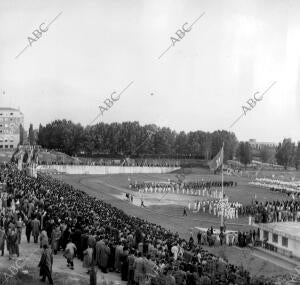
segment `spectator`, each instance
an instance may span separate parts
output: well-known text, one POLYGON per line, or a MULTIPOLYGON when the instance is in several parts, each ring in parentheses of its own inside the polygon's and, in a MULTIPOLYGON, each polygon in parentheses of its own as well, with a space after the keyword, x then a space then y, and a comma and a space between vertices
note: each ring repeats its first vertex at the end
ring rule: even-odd
POLYGON ((46 278, 47 277, 50 284, 53 284, 52 275, 53 256, 51 251, 45 243, 43 246, 43 250, 39 264, 40 270, 40 276, 42 277, 41 281, 44 282, 45 282, 46 278))

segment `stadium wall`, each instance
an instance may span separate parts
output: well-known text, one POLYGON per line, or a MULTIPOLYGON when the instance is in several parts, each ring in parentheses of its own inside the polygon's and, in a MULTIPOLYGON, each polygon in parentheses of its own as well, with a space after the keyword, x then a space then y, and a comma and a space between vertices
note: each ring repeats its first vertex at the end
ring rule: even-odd
POLYGON ((92 166, 86 165, 88 166, 78 165, 40 165, 37 167, 37 171, 44 172, 49 172, 54 173, 52 172, 71 174, 120 174, 143 173, 158 173, 156 174, 164 173, 168 173, 180 169, 179 167, 139 167, 133 166, 135 167, 125 166, 92 166))

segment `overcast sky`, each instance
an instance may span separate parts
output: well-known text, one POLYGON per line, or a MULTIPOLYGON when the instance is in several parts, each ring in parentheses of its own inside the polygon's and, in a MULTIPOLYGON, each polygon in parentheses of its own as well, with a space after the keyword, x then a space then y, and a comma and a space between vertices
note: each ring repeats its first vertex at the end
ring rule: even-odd
POLYGON ((300 1, 266 0, 231 1, 211 0, 109 0, 105 1, 69 0, 36 1, 30 0, 0 0, 0 107, 19 107, 25 116, 26 128, 31 121, 36 129, 39 123, 45 124, 55 119, 67 119, 86 125, 96 117, 103 102, 113 92, 120 92, 133 81, 113 106, 94 122, 138 121, 142 124, 151 123, 168 126, 172 129, 190 131, 198 130, 211 131, 222 129, 233 131, 240 141, 255 137, 258 141, 277 142, 287 136, 300 141, 300 1), (257 98, 274 82, 276 82, 252 110, 247 112, 231 129, 230 125, 243 113, 242 107, 257 92, 257 98), (59 14, 46 32, 16 57, 29 43, 28 37, 35 38, 31 33, 40 27, 44 28, 59 14), (197 19, 190 31, 172 45, 171 37, 178 38, 175 33, 186 23, 186 29, 197 19), (171 47, 159 60, 158 58, 170 45, 171 47))

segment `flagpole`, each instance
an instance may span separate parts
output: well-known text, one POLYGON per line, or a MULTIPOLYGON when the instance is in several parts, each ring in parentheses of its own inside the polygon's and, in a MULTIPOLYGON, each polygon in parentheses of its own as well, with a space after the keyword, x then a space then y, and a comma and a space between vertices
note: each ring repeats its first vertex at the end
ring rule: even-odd
POLYGON ((220 163, 221 165, 221 184, 222 182, 221 189, 221 195, 220 200, 218 204, 218 208, 221 207, 221 219, 220 230, 223 231, 224 225, 224 212, 225 208, 223 204, 224 204, 224 185, 223 172, 224 154, 224 141, 223 141, 221 150, 218 153, 212 160, 208 162, 210 169, 215 171, 215 175, 216 174, 216 170, 220 169, 220 163))
POLYGON ((221 179, 222 183, 221 188, 221 196, 222 194, 221 201, 222 208, 221 211, 221 224, 220 228, 222 232, 223 231, 224 225, 224 196, 223 179, 223 170, 224 154, 224 141, 222 147, 223 155, 223 159, 221 167, 221 179))

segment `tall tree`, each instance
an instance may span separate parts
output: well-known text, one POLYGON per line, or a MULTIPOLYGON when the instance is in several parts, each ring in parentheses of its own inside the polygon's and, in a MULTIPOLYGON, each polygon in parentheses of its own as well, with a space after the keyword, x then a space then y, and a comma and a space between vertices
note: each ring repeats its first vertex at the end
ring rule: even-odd
POLYGON ((211 134, 212 138, 211 145, 211 158, 215 156, 219 151, 224 143, 224 160, 232 159, 237 148, 238 142, 234 133, 230 133, 226 131, 222 130, 223 131, 217 130, 219 131, 216 131, 211 134))
POLYGON ((290 138, 289 139, 285 138, 282 143, 279 144, 276 150, 276 154, 275 155, 277 162, 279 165, 283 165, 286 170, 288 166, 292 166, 293 163, 295 158, 295 146, 292 142, 290 138))
POLYGON ((176 153, 180 156, 187 156, 189 154, 188 143, 188 139, 186 133, 183 131, 180 132, 180 133, 176 135, 175 143, 175 147, 176 153))
POLYGON ((247 168, 247 164, 251 163, 252 159, 252 155, 251 146, 248 142, 240 142, 238 147, 237 150, 237 157, 238 157, 240 162, 243 163, 247 168))
POLYGON ((24 142, 24 129, 22 124, 20 124, 19 129, 19 136, 20 142, 19 142, 21 146, 24 142))
POLYGON ((39 145, 45 146, 46 143, 44 138, 45 132, 43 131, 43 127, 40 123, 39 126, 39 127, 37 139, 39 145))
POLYGON ((300 168, 300 140, 298 143, 296 152, 295 157, 295 164, 296 170, 299 170, 300 168))
POLYGON ((28 137, 30 145, 34 145, 35 143, 35 137, 34 133, 33 126, 34 125, 30 124, 28 135, 28 137))
POLYGON ((271 162, 271 161, 273 157, 273 152, 271 148, 266 146, 264 147, 262 147, 259 151, 259 153, 261 160, 263 163, 267 163, 271 162))

